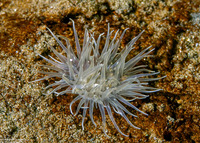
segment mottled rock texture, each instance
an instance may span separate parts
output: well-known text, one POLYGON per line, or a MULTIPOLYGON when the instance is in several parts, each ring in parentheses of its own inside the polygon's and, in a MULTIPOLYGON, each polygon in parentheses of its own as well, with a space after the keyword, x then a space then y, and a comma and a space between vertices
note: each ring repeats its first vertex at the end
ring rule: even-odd
POLYGON ((199 9, 200 1, 196 0, 168 0, 164 1, 156 0, 137 0, 133 1, 129 0, 100 0, 96 1, 64 0, 4 0, 0 2, 0 140, 5 139, 23 139, 22 142, 192 142, 200 142, 200 72, 200 7, 199 9), (94 110, 94 119, 98 125, 96 129, 87 115, 84 132, 81 127, 82 112, 74 118, 69 111, 69 104, 76 95, 65 95, 57 97, 53 95, 46 96, 44 93, 49 92, 53 89, 44 92, 43 88, 51 82, 51 80, 37 83, 29 83, 29 82, 42 76, 38 72, 40 68, 38 64, 46 63, 35 53, 41 54, 45 56, 52 53, 44 42, 47 41, 52 45, 56 46, 57 44, 46 29, 47 26, 56 34, 66 36, 74 47, 72 25, 69 17, 75 21, 77 31, 82 42, 84 31, 86 27, 97 36, 103 32, 107 33, 107 23, 111 24, 111 30, 130 28, 125 36, 123 40, 122 47, 141 31, 145 29, 145 32, 136 44, 136 50, 131 52, 130 58, 135 55, 148 46, 152 45, 155 49, 153 58, 147 57, 142 61, 149 65, 150 69, 160 71, 162 75, 168 75, 165 79, 150 83, 153 86, 164 90, 161 92, 152 94, 149 98, 132 102, 136 106, 150 115, 144 116, 137 112, 133 111, 139 118, 130 118, 133 124, 141 128, 141 131, 130 127, 120 116, 115 115, 116 121, 120 126, 122 131, 130 135, 129 138, 122 136, 114 127, 109 119, 107 121, 107 130, 111 138, 107 138, 101 129, 101 120, 99 110, 94 110))

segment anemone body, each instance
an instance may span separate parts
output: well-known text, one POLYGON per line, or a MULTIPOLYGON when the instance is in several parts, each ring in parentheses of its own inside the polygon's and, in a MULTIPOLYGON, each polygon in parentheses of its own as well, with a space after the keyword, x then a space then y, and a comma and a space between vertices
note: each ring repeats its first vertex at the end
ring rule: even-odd
POLYGON ((156 72, 146 69, 147 65, 138 65, 138 62, 141 60, 154 50, 149 47, 142 51, 130 60, 126 61, 126 58, 130 51, 134 49, 133 46, 143 32, 134 38, 119 52, 120 44, 127 29, 122 32, 121 36, 117 37, 119 30, 114 34, 114 39, 110 39, 113 31, 110 32, 110 28, 108 23, 108 31, 106 37, 105 44, 101 52, 99 50, 102 34, 100 34, 97 40, 89 33, 87 29, 85 31, 82 47, 80 46, 77 33, 75 27, 74 21, 72 21, 76 47, 76 55, 67 38, 60 36, 55 36, 51 30, 47 28, 67 56, 60 53, 50 46, 51 50, 53 51, 57 58, 50 57, 49 59, 41 55, 38 55, 53 66, 42 65, 52 70, 52 72, 40 71, 47 76, 35 81, 39 81, 54 77, 60 78, 60 80, 49 85, 45 88, 55 87, 51 93, 55 93, 57 96, 69 93, 77 95, 70 104, 70 111, 73 115, 77 115, 80 109, 83 109, 82 127, 84 130, 84 120, 88 110, 92 122, 96 127, 96 124, 93 118, 93 107, 99 108, 102 120, 103 131, 107 136, 106 129, 106 112, 117 130, 125 136, 129 136, 122 132, 116 123, 113 115, 113 111, 118 114, 120 114, 132 127, 140 129, 132 124, 126 115, 128 114, 134 117, 138 117, 130 112, 124 105, 128 106, 138 111, 143 114, 148 115, 131 104, 130 102, 136 99, 143 99, 149 96, 145 94, 159 91, 160 89, 147 86, 149 81, 153 81, 161 78, 150 78, 149 76, 160 74, 156 72), (74 114, 72 110, 72 106, 75 102, 79 102, 74 114), (66 46, 61 42, 59 38, 66 40, 66 46))

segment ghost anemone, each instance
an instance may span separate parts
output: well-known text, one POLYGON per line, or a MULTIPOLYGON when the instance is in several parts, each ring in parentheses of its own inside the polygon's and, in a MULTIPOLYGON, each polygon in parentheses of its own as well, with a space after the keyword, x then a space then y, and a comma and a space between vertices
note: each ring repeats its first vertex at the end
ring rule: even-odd
POLYGON ((134 128, 139 129, 139 128, 133 125, 127 117, 126 114, 136 117, 138 117, 126 109, 125 105, 130 107, 145 115, 147 115, 129 102, 138 99, 143 99, 149 96, 145 94, 156 92, 160 90, 156 88, 147 86, 149 81, 157 80, 163 78, 150 78, 149 76, 157 75, 160 72, 156 72, 146 69, 147 65, 138 65, 138 62, 141 60, 154 50, 149 47, 140 52, 138 55, 127 61, 126 58, 130 51, 134 49, 133 46, 143 32, 143 31, 129 42, 120 52, 118 50, 123 37, 128 28, 124 30, 119 38, 117 38, 119 30, 114 34, 114 39, 110 39, 113 31, 110 32, 110 28, 108 23, 108 30, 104 47, 100 53, 100 43, 103 33, 99 35, 97 41, 85 28, 84 38, 82 48, 79 43, 78 37, 73 19, 72 21, 73 25, 73 30, 75 38, 76 50, 76 54, 73 49, 68 39, 62 36, 55 36, 51 30, 47 28, 67 56, 66 56, 56 51, 51 45, 50 48, 56 56, 58 58, 56 59, 49 55, 50 59, 49 59, 41 55, 38 55, 54 66, 41 65, 44 67, 52 70, 54 72, 49 72, 41 71, 40 73, 48 75, 35 81, 39 81, 55 77, 61 79, 49 85, 45 88, 56 87, 48 94, 55 93, 57 96, 69 93, 77 95, 70 104, 70 111, 72 115, 77 115, 80 109, 83 109, 82 128, 84 131, 84 120, 88 109, 92 123, 96 126, 96 124, 93 118, 93 107, 99 108, 102 120, 103 131, 107 135, 105 130, 106 122, 106 112, 117 130, 124 136, 128 136, 121 131, 116 123, 112 112, 119 114, 134 128), (72 105, 79 101, 75 114, 72 112, 72 105), (59 39, 59 38, 65 39, 67 48, 59 39))

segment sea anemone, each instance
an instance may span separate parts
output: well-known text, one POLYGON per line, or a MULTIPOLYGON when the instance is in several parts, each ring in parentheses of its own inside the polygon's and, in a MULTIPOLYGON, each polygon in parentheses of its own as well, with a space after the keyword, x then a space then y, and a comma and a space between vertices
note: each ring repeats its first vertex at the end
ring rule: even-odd
POLYGON ((145 115, 147 115, 132 104, 130 102, 136 99, 143 99, 149 96, 145 94, 156 92, 161 90, 156 88, 147 86, 149 81, 157 80, 164 77, 156 78, 152 78, 151 76, 159 74, 159 72, 156 72, 146 69, 147 65, 138 65, 139 60, 140 61, 155 49, 150 50, 151 46, 143 50, 139 54, 127 61, 126 58, 130 51, 134 49, 133 46, 144 31, 134 38, 119 52, 120 44, 124 35, 128 28, 124 30, 119 38, 117 38, 119 30, 114 34, 114 39, 111 38, 113 31, 110 32, 110 28, 108 23, 108 29, 104 47, 100 50, 100 43, 103 33, 99 35, 98 39, 96 41, 93 35, 89 33, 87 29, 85 29, 84 38, 82 46, 79 43, 78 37, 73 19, 72 21, 76 47, 76 53, 73 49, 68 39, 62 36, 55 36, 51 30, 47 28, 67 56, 66 56, 56 51, 51 45, 50 48, 56 56, 58 58, 56 59, 49 55, 50 59, 47 58, 39 54, 39 56, 54 66, 42 65, 44 67, 52 70, 53 72, 40 71, 40 73, 48 75, 34 81, 39 81, 55 77, 61 79, 49 85, 45 88, 56 87, 48 94, 55 93, 57 96, 70 93, 77 95, 70 104, 70 113, 76 116, 81 108, 83 109, 82 128, 84 131, 84 122, 87 110, 89 110, 89 113, 92 123, 96 126, 93 116, 93 108, 95 107, 99 109, 101 115, 103 130, 106 135, 106 112, 117 130, 124 136, 129 136, 122 132, 115 121, 112 111, 122 116, 133 128, 140 129, 131 123, 126 114, 137 117, 126 108, 126 105, 145 115), (72 110, 72 105, 79 100, 79 103, 74 114, 72 110), (66 41, 66 47, 61 41, 61 39, 66 41))

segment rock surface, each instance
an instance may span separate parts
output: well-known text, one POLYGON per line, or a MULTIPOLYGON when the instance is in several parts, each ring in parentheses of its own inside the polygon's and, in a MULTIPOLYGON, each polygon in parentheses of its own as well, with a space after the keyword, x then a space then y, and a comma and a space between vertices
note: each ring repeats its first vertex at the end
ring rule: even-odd
POLYGON ((0 2, 0 112, 0 141, 4 139, 19 140, 22 142, 200 142, 200 72, 200 1, 188 0, 171 0, 163 1, 155 0, 151 1, 141 0, 137 0, 133 1, 129 0, 94 1, 78 0, 73 1, 69 0, 28 0, 24 2, 23 0, 4 0, 0 2), (84 35, 84 28, 87 27, 90 32, 95 32, 96 37, 103 32, 107 33, 107 23, 111 24, 111 30, 130 28, 124 38, 122 47, 141 31, 145 29, 145 32, 136 44, 136 49, 130 55, 130 57, 135 55, 148 46, 152 45, 155 49, 153 54, 155 58, 145 58, 144 60, 152 70, 161 71, 161 75, 168 75, 165 79, 150 83, 155 87, 163 89, 162 92, 151 94, 149 98, 132 102, 136 106, 143 111, 149 114, 149 116, 145 116, 133 111, 140 118, 133 118, 129 117, 132 123, 142 129, 138 130, 131 127, 119 116, 115 115, 116 120, 123 132, 130 135, 129 138, 122 136, 114 127, 111 122, 107 117, 107 129, 110 139, 105 136, 101 128, 101 118, 98 110, 94 110, 94 119, 98 125, 96 129, 87 115, 84 132, 81 127, 82 113, 77 116, 73 117, 69 110, 69 104, 76 95, 65 95, 57 97, 43 94, 52 90, 44 91, 44 87, 52 81, 46 81, 35 83, 30 83, 30 81, 39 78, 39 64, 45 63, 36 53, 44 55, 52 54, 47 45, 45 45, 44 41, 56 46, 56 42, 45 28, 49 27, 55 34, 66 36, 75 47, 72 28, 72 24, 69 18, 72 18, 75 22, 81 43, 84 35))

